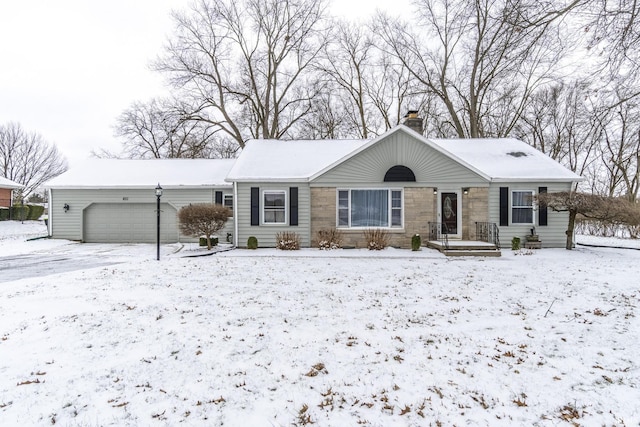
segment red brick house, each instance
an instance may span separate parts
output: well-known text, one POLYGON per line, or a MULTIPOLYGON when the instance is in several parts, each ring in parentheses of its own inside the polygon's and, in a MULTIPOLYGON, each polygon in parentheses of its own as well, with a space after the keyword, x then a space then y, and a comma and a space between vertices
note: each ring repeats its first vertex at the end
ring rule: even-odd
POLYGON ((0 208, 10 208, 12 205, 12 196, 13 190, 18 189, 24 186, 8 179, 0 176, 0 208))

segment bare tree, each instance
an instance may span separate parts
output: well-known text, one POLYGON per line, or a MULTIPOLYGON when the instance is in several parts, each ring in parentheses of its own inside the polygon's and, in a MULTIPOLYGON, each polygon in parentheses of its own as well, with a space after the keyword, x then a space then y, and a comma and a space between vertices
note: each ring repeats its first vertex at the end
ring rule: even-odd
POLYGON ((178 214, 180 230, 185 234, 194 237, 205 236, 207 240, 207 249, 210 250, 212 246, 210 237, 223 228, 231 214, 228 208, 221 205, 204 203, 202 204, 192 204, 183 207, 179 210, 178 214))
MULTIPOLYGON (((216 135, 220 129, 206 122, 190 120, 185 116, 186 107, 177 100, 161 99, 153 99, 147 103, 137 102, 133 104, 119 116, 115 129, 116 135, 123 139, 123 153, 118 157, 135 158, 200 158, 219 157, 222 153, 216 152, 219 142, 216 135)), ((99 157, 109 157, 107 152, 93 154, 99 157)))
POLYGON ((354 134, 361 138, 368 138, 371 131, 371 111, 367 96, 368 92, 368 84, 373 80, 372 65, 375 53, 373 38, 367 27, 362 25, 358 26, 346 21, 335 21, 331 37, 334 42, 326 45, 325 60, 321 67, 320 71, 329 77, 340 95, 341 109, 344 120, 349 123, 354 134))
POLYGON ((611 71, 611 76, 615 81, 620 76, 634 75, 634 79, 639 78, 640 58, 640 53, 637 47, 640 42, 640 5, 637 0, 598 0, 596 1, 586 2, 587 24, 585 30, 590 36, 589 47, 597 53, 597 57, 604 58, 606 67, 611 71))
POLYGON ((67 161, 58 150, 56 146, 45 141, 41 135, 23 130, 19 123, 10 122, 5 125, 0 125, 0 175, 25 186, 22 190, 22 196, 27 196, 47 181, 65 172, 68 168, 67 161))
POLYGON ((557 21, 581 1, 574 0, 558 9, 553 1, 505 0, 419 0, 417 6, 418 19, 412 25, 384 16, 378 16, 378 29, 389 51, 398 58, 425 90, 437 95, 447 112, 447 121, 453 135, 460 137, 507 136, 513 130, 531 94, 551 77, 554 66, 560 57, 562 37, 558 37, 557 21), (418 33, 415 28, 421 28, 424 32, 418 33))
MULTIPOLYGON (((623 102, 615 102, 613 108, 607 108, 600 118, 603 140, 601 150, 602 163, 608 179, 608 196, 622 195, 632 202, 636 201, 640 187, 640 107, 636 98, 633 99, 627 99, 623 102)), ((618 100, 620 94, 616 93, 618 100)))
POLYGON ((581 175, 585 174, 598 158, 599 147, 602 136, 602 130, 598 116, 598 107, 590 102, 591 90, 587 82, 578 81, 568 84, 558 83, 542 88, 532 96, 516 126, 515 135, 521 139, 564 165, 573 171, 581 175))
POLYGON ((168 43, 165 54, 155 62, 155 69, 166 74, 175 89, 179 89, 179 97, 191 104, 189 119, 205 122, 217 127, 243 147, 247 138, 277 138, 286 137, 299 120, 312 108, 312 101, 321 88, 318 76, 311 70, 326 42, 323 27, 325 0, 197 0, 188 13, 173 13, 177 28, 175 36, 168 43))

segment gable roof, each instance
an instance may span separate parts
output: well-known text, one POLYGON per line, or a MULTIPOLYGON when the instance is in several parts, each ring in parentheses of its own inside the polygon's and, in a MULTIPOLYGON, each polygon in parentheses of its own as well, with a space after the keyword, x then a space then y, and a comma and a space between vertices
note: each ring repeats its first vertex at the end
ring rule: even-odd
POLYGON ((45 186, 49 188, 144 188, 155 187, 159 182, 163 188, 229 186, 225 179, 236 159, 155 159, 145 160, 101 159, 89 159, 59 176, 47 182, 45 186))
POLYGON ((226 181, 295 182, 311 181, 351 158, 395 133, 402 132, 412 136, 416 140, 452 159, 472 171, 492 182, 542 181, 571 182, 584 180, 579 176, 536 149, 521 141, 511 138, 489 139, 435 139, 427 138, 401 124, 374 139, 364 140, 252 140, 247 143, 228 176, 226 181))
POLYGON ((541 181, 571 182, 580 181, 584 179, 563 166, 543 153, 522 141, 511 138, 483 138, 481 139, 430 139, 431 142, 447 152, 453 157, 459 159, 470 168, 480 171, 494 182, 541 181))
POLYGON ((326 168, 368 142, 370 140, 250 140, 246 144, 240 155, 228 175, 227 181, 236 181, 240 182, 257 181, 263 182, 306 181, 320 170, 326 168))
POLYGON ((3 177, 0 177, 0 188, 9 189, 15 189, 22 188, 25 186, 16 182, 15 182, 3 177))

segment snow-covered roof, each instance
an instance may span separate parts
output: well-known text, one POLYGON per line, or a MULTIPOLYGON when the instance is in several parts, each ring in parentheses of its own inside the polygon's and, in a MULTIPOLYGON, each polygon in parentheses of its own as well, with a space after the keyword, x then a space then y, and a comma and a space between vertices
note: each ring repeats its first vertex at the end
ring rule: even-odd
POLYGON ((309 181, 342 162, 384 139, 395 132, 407 132, 426 145, 446 155, 484 177, 489 181, 497 182, 534 181, 556 181, 560 182, 581 181, 581 177, 566 168, 536 149, 521 141, 512 138, 458 139, 431 139, 417 134, 402 124, 375 139, 365 140, 251 140, 247 144, 227 177, 227 181, 259 181, 264 182, 309 181))
POLYGON ((267 182, 290 181, 306 181, 317 172, 326 168, 368 142, 368 140, 250 140, 246 144, 241 154, 227 177, 227 181, 258 181, 267 182))
POLYGON ((180 187, 196 187, 229 186, 225 179, 236 159, 163 159, 141 160, 106 159, 90 159, 47 182, 44 186, 51 188, 139 188, 155 187, 159 182, 163 188, 180 187))
POLYGON ((566 168, 540 151, 521 141, 511 138, 493 139, 489 138, 481 139, 428 139, 456 159, 494 182, 533 181, 558 181, 563 182, 584 180, 580 176, 566 168))
POLYGON ((24 186, 20 184, 3 177, 0 177, 0 188, 11 189, 15 189, 24 187, 24 186))

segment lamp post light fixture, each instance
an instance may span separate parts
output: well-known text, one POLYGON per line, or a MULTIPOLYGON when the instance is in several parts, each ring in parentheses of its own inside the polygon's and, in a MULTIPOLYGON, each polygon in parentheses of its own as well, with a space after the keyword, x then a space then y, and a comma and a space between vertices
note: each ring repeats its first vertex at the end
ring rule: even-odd
POLYGON ((157 200, 157 260, 161 259, 160 258, 160 199, 162 195, 163 191, 163 190, 159 183, 155 189, 155 193, 157 200))

